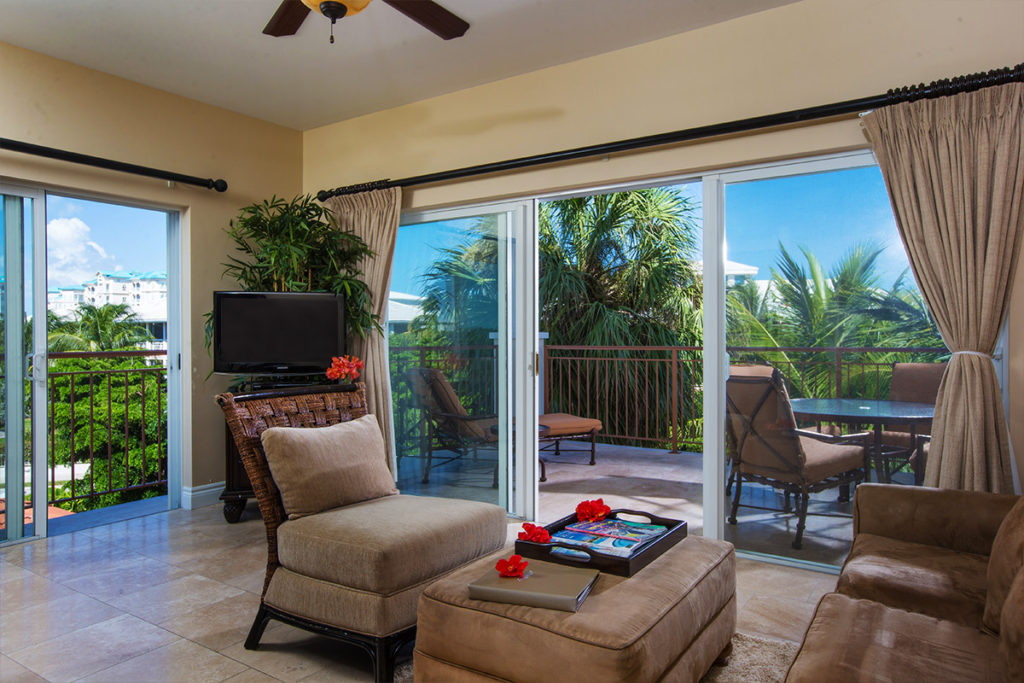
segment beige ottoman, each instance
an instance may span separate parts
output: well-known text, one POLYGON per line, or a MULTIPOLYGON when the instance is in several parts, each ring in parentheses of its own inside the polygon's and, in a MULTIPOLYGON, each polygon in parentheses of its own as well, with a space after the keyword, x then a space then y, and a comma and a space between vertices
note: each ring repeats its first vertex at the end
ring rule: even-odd
POLYGON ((503 680, 527 683, 534 681, 577 681, 591 683, 602 681, 697 681, 729 646, 736 622, 735 557, 731 543, 690 536, 630 579, 601 573, 579 612, 575 613, 469 599, 467 584, 492 568, 498 558, 512 554, 511 548, 479 560, 448 575, 427 587, 419 599, 414 670, 417 683, 503 680))

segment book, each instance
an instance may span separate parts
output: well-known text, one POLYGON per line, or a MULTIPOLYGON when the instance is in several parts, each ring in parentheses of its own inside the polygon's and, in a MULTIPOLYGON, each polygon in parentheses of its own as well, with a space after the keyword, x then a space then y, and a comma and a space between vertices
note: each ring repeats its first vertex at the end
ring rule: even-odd
POLYGON ((530 559, 526 578, 505 578, 492 569, 469 585, 469 598, 576 612, 589 593, 599 573, 596 569, 573 567, 530 559))
POLYGON ((667 531, 667 527, 660 525, 642 523, 616 519, 606 519, 592 522, 577 522, 569 524, 564 528, 569 530, 601 536, 644 542, 662 534, 667 531))
POLYGON ((552 534, 552 541, 585 547, 595 551, 621 557, 629 557, 632 553, 634 548, 640 544, 639 540, 616 538, 591 534, 567 529, 563 529, 552 534))

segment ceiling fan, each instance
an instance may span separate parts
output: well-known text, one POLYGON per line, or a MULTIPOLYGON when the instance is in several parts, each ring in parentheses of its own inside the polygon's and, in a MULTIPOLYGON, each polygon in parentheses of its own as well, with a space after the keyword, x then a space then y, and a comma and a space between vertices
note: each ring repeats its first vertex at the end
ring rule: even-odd
MULTIPOLYGON (((361 11, 369 4, 370 0, 342 0, 321 2, 317 0, 283 0, 263 31, 264 34, 280 37, 294 35, 312 9, 331 19, 332 27, 331 40, 333 44, 333 25, 337 19, 353 15, 361 11)), ((431 0, 382 0, 387 4, 447 41, 462 36, 470 26, 467 22, 431 0)))

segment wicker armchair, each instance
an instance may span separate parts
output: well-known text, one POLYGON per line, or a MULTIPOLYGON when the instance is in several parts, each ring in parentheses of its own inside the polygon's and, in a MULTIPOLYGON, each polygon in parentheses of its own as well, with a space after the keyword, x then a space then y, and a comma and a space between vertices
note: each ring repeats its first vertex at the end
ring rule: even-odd
POLYGON ((267 531, 268 561, 260 607, 244 645, 255 650, 271 618, 358 646, 370 656, 377 682, 392 680, 394 659, 399 649, 414 638, 418 595, 433 579, 498 548, 504 543, 507 523, 502 507, 471 501, 399 495, 388 495, 289 520, 263 450, 261 434, 270 427, 324 427, 362 417, 368 413, 363 384, 352 387, 332 386, 262 392, 236 396, 229 393, 216 396, 251 481, 267 531))

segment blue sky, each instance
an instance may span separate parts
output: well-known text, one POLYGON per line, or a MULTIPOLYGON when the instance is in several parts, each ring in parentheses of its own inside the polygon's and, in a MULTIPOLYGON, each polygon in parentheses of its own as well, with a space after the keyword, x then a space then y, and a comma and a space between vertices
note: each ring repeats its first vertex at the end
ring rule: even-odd
MULTIPOLYGON (((852 247, 859 243, 872 243, 884 249, 876 264, 880 286, 889 287, 909 264, 899 238, 882 177, 877 166, 824 173, 754 181, 728 185, 726 189, 726 232, 728 259, 759 268, 756 279, 768 279, 779 255, 779 241, 783 243, 793 256, 803 261, 799 248, 806 247, 818 257, 826 272, 852 247)), ((391 290, 420 295, 420 278, 436 258, 438 248, 456 246, 461 242, 472 219, 402 226, 398 232, 391 290)), ((678 189, 700 203, 701 185, 693 182, 678 189)))
POLYGON ((54 195, 47 195, 47 243, 48 287, 74 286, 93 278, 97 271, 129 270, 138 271, 165 271, 167 267, 166 238, 166 213, 164 212, 54 195))
POLYGON ((850 248, 859 243, 869 243, 885 248, 876 264, 881 286, 888 288, 909 264, 900 240, 881 174, 877 166, 816 174, 755 181, 726 186, 726 240, 729 260, 759 267, 758 279, 767 279, 778 258, 780 240, 792 256, 804 261, 798 247, 805 246, 818 257, 827 275, 830 269, 850 248))

